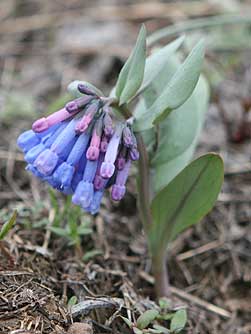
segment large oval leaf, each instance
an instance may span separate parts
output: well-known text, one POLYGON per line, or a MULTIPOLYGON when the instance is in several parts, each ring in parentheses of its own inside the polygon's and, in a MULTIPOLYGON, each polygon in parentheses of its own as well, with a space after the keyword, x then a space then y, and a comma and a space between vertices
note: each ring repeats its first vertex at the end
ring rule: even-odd
POLYGON ((156 195, 152 202, 151 207, 153 218, 153 224, 149 234, 153 254, 154 252, 164 251, 169 241, 175 237, 180 232, 186 228, 196 223, 211 210, 216 200, 221 188, 224 173, 223 168, 223 162, 220 156, 211 153, 201 157, 191 163, 180 173, 161 191, 156 195))
MULTIPOLYGON (((158 131, 159 131, 158 136, 159 140, 158 144, 158 148, 151 162, 152 165, 155 166, 165 163, 172 160, 176 157, 180 155, 190 146, 193 141, 196 134, 199 122, 199 117, 201 116, 198 112, 197 103, 196 99, 191 98, 179 108, 175 110, 169 115, 165 121, 160 124, 158 131)), ((204 100, 204 96, 200 97, 204 100)))
MULTIPOLYGON (((142 135, 150 158, 153 171, 153 187, 155 192, 160 190, 170 182, 187 164, 191 159, 193 155, 201 130, 203 124, 204 116, 208 106, 209 94, 209 87, 205 78, 201 76, 197 85, 191 97, 180 107, 172 112, 159 126, 159 132, 157 136, 153 128, 142 132, 142 135), (158 145, 156 145, 156 138, 158 138, 158 145)), ((136 109, 136 113, 140 114, 146 110, 146 106, 151 106, 156 98, 157 91, 166 83, 179 64, 178 60, 172 57, 168 62, 168 66, 154 83, 149 87, 144 95, 144 99, 139 102, 136 109)))
POLYGON ((203 123, 205 113, 208 107, 209 93, 209 88, 206 80, 202 76, 191 97, 179 108, 169 115, 160 127, 160 140, 157 151, 155 153, 152 158, 152 164, 154 168, 154 187, 155 191, 158 191, 169 183, 187 164, 192 158, 195 148, 197 144, 203 123), (168 128, 170 132, 165 131, 165 124, 168 128), (179 124, 178 119, 183 117, 183 118, 179 124))

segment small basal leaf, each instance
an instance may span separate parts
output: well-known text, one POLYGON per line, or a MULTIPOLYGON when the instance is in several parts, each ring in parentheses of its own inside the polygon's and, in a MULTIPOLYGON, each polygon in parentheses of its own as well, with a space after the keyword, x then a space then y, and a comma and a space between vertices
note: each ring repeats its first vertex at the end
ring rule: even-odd
POLYGON ((17 211, 15 210, 12 216, 9 221, 5 223, 2 227, 0 231, 0 240, 3 240, 8 233, 12 228, 14 225, 16 221, 17 215, 17 211))
POLYGON ((170 331, 166 328, 160 325, 156 325, 158 324, 154 325, 153 324, 153 328, 160 331, 160 333, 166 334, 170 334, 170 331))
POLYGON ((50 229, 51 231, 59 236, 64 237, 68 237, 69 235, 69 231, 63 228, 58 227, 54 226, 50 227, 50 229))
POLYGON ((172 313, 164 313, 166 314, 161 314, 158 318, 162 320, 168 320, 172 319, 173 315, 172 313))
POLYGON ((179 309, 174 315, 171 321, 171 323, 170 328, 172 333, 178 333, 185 327, 187 320, 187 313, 185 309, 179 309))
POLYGON ((151 207, 153 218, 153 223, 149 234, 153 253, 160 252, 164 252, 169 241, 186 228, 200 221, 212 208, 219 194, 223 180, 224 173, 223 162, 219 155, 209 153, 195 160, 185 168, 163 189, 156 195, 152 202, 151 207))
POLYGON ((78 230, 78 234, 81 235, 88 235, 93 233, 93 232, 92 228, 89 228, 85 226, 80 225, 77 230, 78 230))
POLYGON ((133 327, 133 323, 127 318, 122 316, 120 316, 130 329, 131 328, 133 327))
POLYGON ((143 80, 144 74, 146 55, 146 30, 143 24, 139 33, 136 44, 133 51, 129 57, 127 61, 120 72, 116 86, 116 95, 119 100, 119 104, 121 105, 125 103, 131 99, 135 95, 137 91, 140 87, 143 80))
POLYGON ((91 250, 85 253, 82 259, 84 262, 88 262, 91 259, 99 255, 101 255, 104 253, 100 250, 96 249, 92 250, 91 250))
POLYGON ((139 329, 143 329, 147 327, 153 320, 155 320, 159 313, 157 310, 151 309, 153 310, 148 310, 143 313, 137 320, 136 325, 139 329))
POLYGON ((142 333, 144 332, 136 327, 131 328, 133 329, 134 334, 144 334, 142 333))
POLYGON ((171 307, 171 300, 165 297, 161 298, 159 300, 159 305, 161 309, 170 309, 171 307))
POLYGON ((203 60, 204 56, 204 41, 199 41, 188 56, 183 63, 179 66, 177 70, 160 96, 156 100, 150 108, 142 115, 138 119, 136 118, 135 130, 139 130, 142 131, 152 127, 153 125, 158 123, 163 120, 163 112, 165 117, 173 110, 180 106, 189 98, 193 91, 198 81, 200 74, 203 60), (141 123, 141 118, 145 119, 142 125, 141 123))
POLYGON ((68 301, 67 306, 70 307, 71 307, 77 303, 77 297, 76 296, 72 296, 68 301))

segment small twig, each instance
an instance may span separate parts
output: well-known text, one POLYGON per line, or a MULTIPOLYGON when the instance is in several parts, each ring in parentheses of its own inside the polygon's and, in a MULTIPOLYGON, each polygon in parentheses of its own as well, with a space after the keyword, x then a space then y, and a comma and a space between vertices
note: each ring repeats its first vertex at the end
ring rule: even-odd
POLYGON ((249 197, 240 196, 231 194, 223 193, 224 194, 220 194, 218 198, 218 202, 229 203, 251 203, 251 198, 249 197))
MULTIPOLYGON (((12 152, 11 155, 11 159, 15 160, 16 161, 23 161, 21 162, 25 161, 23 156, 24 155, 20 153, 16 153, 12 152)), ((0 159, 6 160, 10 159, 10 152, 8 151, 0 150, 0 159)))
POLYGON ((48 217, 49 222, 49 226, 48 224, 47 228, 43 244, 42 248, 46 251, 44 252, 47 253, 47 251, 51 235, 51 233, 52 233, 50 228, 52 227, 54 221, 55 215, 55 210, 53 209, 51 209, 49 213, 49 219, 48 217))
POLYGON ((14 264, 14 260, 12 256, 9 252, 4 246, 2 241, 0 241, 0 250, 4 255, 7 259, 8 257, 8 259, 12 265, 14 264))
POLYGON ((246 167, 248 168, 244 168, 232 170, 226 171, 224 174, 225 177, 232 177, 236 176, 245 175, 251 174, 251 166, 246 167))
POLYGON ((186 259, 190 258, 208 251, 219 247, 223 245, 224 242, 222 241, 217 240, 208 243, 202 246, 195 249, 190 250, 181 254, 177 255, 176 258, 178 261, 182 261, 186 259))
POLYGON ((33 272, 21 271, 0 271, 0 275, 1 277, 6 276, 13 276, 28 275, 34 275, 34 273, 33 272))

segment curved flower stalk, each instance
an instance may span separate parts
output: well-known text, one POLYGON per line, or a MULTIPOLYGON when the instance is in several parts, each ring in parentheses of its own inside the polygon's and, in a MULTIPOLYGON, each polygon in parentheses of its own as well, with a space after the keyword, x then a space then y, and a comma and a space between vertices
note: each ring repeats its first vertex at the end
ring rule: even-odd
POLYGON ((125 119, 121 120, 116 118, 110 105, 111 99, 99 96, 87 86, 79 83, 78 90, 82 96, 66 104, 64 108, 46 117, 41 118, 33 123, 32 129, 21 134, 17 141, 19 147, 23 150, 27 164, 27 169, 40 179, 47 182, 54 188, 66 194, 71 194, 73 203, 80 206, 86 211, 94 214, 98 212, 105 189, 111 187, 111 198, 115 201, 121 200, 125 193, 125 185, 132 160, 138 160, 137 144, 130 124, 125 119))

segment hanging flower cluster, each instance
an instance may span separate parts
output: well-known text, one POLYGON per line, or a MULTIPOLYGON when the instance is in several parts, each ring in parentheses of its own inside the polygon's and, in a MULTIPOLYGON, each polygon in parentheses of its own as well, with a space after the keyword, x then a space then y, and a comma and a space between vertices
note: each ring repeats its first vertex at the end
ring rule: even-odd
POLYGON ((80 206, 89 213, 94 214, 98 212, 105 188, 111 187, 111 196, 113 200, 118 201, 122 199, 126 190, 125 185, 130 169, 131 161, 139 158, 136 139, 131 128, 130 121, 118 121, 109 104, 109 99, 100 97, 92 90, 84 84, 79 84, 78 89, 82 96, 66 104, 64 108, 46 117, 39 119, 32 124, 32 129, 21 134, 17 141, 19 147, 23 150, 27 164, 26 168, 43 181, 47 181, 51 186, 66 194, 72 194, 72 202, 80 206))

